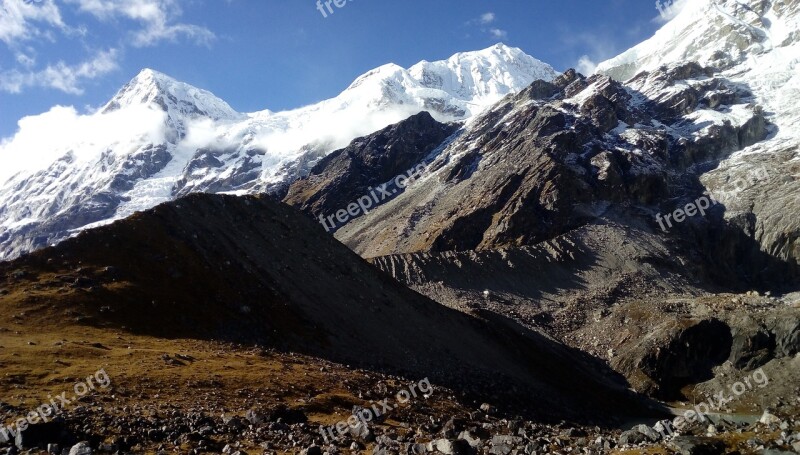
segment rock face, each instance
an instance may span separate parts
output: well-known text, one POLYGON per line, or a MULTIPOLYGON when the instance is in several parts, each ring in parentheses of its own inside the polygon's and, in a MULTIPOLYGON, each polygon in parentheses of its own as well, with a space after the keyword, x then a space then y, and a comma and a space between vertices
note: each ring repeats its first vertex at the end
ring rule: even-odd
POLYGON ((758 245, 735 237, 740 228, 717 215, 696 217, 681 225, 656 218, 658 213, 668 213, 702 196, 700 177, 705 167, 765 137, 768 133, 763 111, 751 104, 750 93, 742 86, 734 86, 697 64, 683 64, 643 74, 625 86, 605 76, 584 77, 570 70, 551 83, 542 81, 503 101, 478 119, 442 150, 429 166, 431 177, 412 184, 401 196, 342 227, 336 237, 367 258, 402 253, 484 250, 537 244, 598 220, 634 215, 637 228, 673 230, 683 241, 694 236, 707 255, 739 263, 743 257, 759 258, 751 271, 726 270, 721 274, 754 281, 776 271, 782 276, 795 276, 796 263, 765 258, 758 245), (726 105, 707 101, 720 92, 730 93, 726 105), (707 238, 712 235, 726 235, 729 241, 713 245, 707 238), (704 120, 714 114, 720 123, 704 120))
POLYGON ((366 197, 362 204, 367 210, 389 201, 404 189, 398 186, 397 179, 419 179, 426 173, 425 160, 441 144, 459 128, 456 124, 446 125, 438 122, 426 111, 371 135, 355 140, 346 148, 333 152, 321 160, 309 171, 307 176, 291 185, 284 201, 309 213, 315 218, 321 217, 332 232, 339 223, 335 218, 336 212, 358 202, 361 198, 366 197))
MULTIPOLYGON (((728 136, 731 144, 751 145, 740 153, 735 153, 703 171, 702 183, 725 207, 724 217, 741 235, 724 235, 721 241, 728 244, 729 254, 720 258, 720 262, 730 261, 737 254, 741 262, 754 264, 754 270, 770 266, 763 255, 745 253, 754 246, 768 255, 797 265, 800 255, 800 223, 798 217, 789 215, 799 212, 800 170, 798 160, 800 137, 796 126, 800 120, 800 105, 792 101, 800 97, 800 76, 793 66, 800 55, 800 1, 724 0, 703 0, 684 4, 684 9, 653 37, 619 56, 599 65, 598 72, 619 80, 638 79, 666 65, 693 63, 713 68, 715 75, 739 90, 715 90, 702 98, 710 106, 732 104, 746 92, 751 92, 753 101, 761 106, 764 116, 772 125, 769 140, 759 142, 760 120, 747 121, 736 137, 724 128, 716 133, 728 136)), ((700 141, 701 153, 707 153, 706 142, 700 141)), ((683 95, 686 100, 694 95, 689 91, 683 95)), ((711 147, 712 153, 718 153, 718 147, 711 147)), ((708 241, 719 241, 717 236, 708 241)))
MULTIPOLYGON (((796 339, 800 314, 800 309, 788 307, 781 300, 761 296, 741 296, 720 294, 715 296, 673 298, 659 301, 631 299, 607 311, 603 317, 588 321, 577 332, 579 341, 604 333, 614 333, 607 341, 615 353, 608 359, 614 368, 626 376, 635 390, 667 400, 685 400, 690 392, 700 397, 702 393, 716 394, 721 390, 729 391, 732 384, 751 374, 755 369, 766 368, 769 372, 769 388, 779 396, 795 388, 798 372, 775 375, 774 371, 788 368, 786 362, 794 362, 798 346, 790 341, 796 339), (703 392, 685 387, 712 380, 703 392), (782 349, 777 346, 780 339, 790 340, 789 349, 782 349)), ((752 400, 767 402, 765 384, 761 383, 756 394, 750 384, 748 389, 752 400)), ((584 340, 581 344, 589 348, 584 340)))
POLYGON ((651 317, 625 315, 648 329, 622 330, 626 335, 606 344, 598 326, 613 334, 628 324, 619 320, 617 304, 634 305, 646 314, 646 303, 665 302, 726 290, 738 293, 753 289, 792 290, 800 284, 800 250, 796 249, 800 226, 796 215, 800 179, 795 175, 798 149, 796 104, 779 101, 797 97, 797 79, 791 61, 799 55, 794 34, 776 44, 781 26, 797 20, 798 2, 734 2, 709 0, 696 3, 712 9, 711 22, 694 29, 681 23, 688 13, 667 29, 685 26, 686 33, 658 32, 652 51, 674 50, 648 61, 645 54, 632 52, 621 73, 609 70, 587 78, 570 70, 552 81, 538 81, 516 95, 508 96, 443 145, 429 166, 430 176, 410 185, 401 195, 340 227, 335 236, 384 271, 435 300, 463 310, 487 308, 543 330, 608 360, 639 390, 661 397, 679 397, 687 386, 713 378, 725 364, 746 371, 789 358, 778 342, 794 346, 794 315, 785 326, 760 317, 739 319, 741 308, 719 319, 715 314, 689 311, 677 319, 666 302, 651 317), (716 47, 707 55, 698 45, 716 47), (697 211, 703 197, 709 206, 697 211))
MULTIPOLYGON (((787 315, 787 323, 759 316, 748 320, 734 310, 721 319, 712 314, 689 312, 686 319, 672 318, 670 310, 656 310, 645 331, 632 331, 606 348, 592 328, 617 312, 614 303, 693 298, 713 290, 792 289, 798 285, 800 255, 796 246, 800 225, 795 214, 798 192, 795 167, 798 139, 791 136, 795 112, 778 102, 753 72, 739 78, 740 66, 715 67, 700 59, 641 67, 624 83, 600 74, 586 78, 570 70, 552 82, 538 81, 515 96, 510 96, 472 123, 432 161, 430 178, 416 182, 397 198, 340 228, 335 236, 386 272, 431 298, 460 309, 488 308, 568 340, 597 355, 610 358, 638 390, 662 397, 679 397, 685 386, 712 379, 724 364, 746 371, 792 357, 777 340, 794 347, 796 314, 787 315), (664 216, 695 203, 695 214, 665 223, 664 216), (698 215, 696 202, 704 196, 713 199, 707 211, 698 215)), ((781 21, 793 20, 797 7, 777 4, 739 9, 733 17, 778 13, 781 21)), ((787 61, 770 64, 773 71, 785 71, 787 61)), ((786 97, 796 88, 791 75, 786 97)), ((714 2, 724 9, 732 2, 714 2)))
POLYGON ((537 244, 591 223, 623 216, 636 218, 629 225, 664 234, 665 242, 681 243, 685 250, 694 249, 706 264, 702 279, 746 288, 790 286, 800 277, 799 223, 796 212, 800 180, 795 173, 799 139, 795 133, 800 109, 780 100, 797 98, 798 81, 791 63, 800 53, 796 34, 780 35, 797 23, 798 2, 696 1, 647 43, 602 65, 599 73, 586 78, 571 70, 551 81, 538 81, 516 95, 507 97, 466 127, 455 140, 447 142, 430 165, 431 177, 415 183, 396 199, 358 219, 349 218, 336 237, 365 257, 451 251, 487 250, 537 244), (707 193, 714 198, 698 217, 696 202, 707 193), (693 215, 672 219, 673 212, 693 205, 693 215), (699 21, 697 11, 707 11, 711 21, 699 21))
MULTIPOLYGON (((652 330, 644 340, 637 345, 637 349, 648 349, 642 356, 632 356, 618 363, 620 369, 626 370, 625 362, 631 360, 634 367, 652 379, 656 388, 647 392, 651 394, 666 399, 680 398, 680 391, 684 386, 703 382, 714 377, 713 368, 727 360, 731 353, 732 336, 729 327, 721 321, 712 318, 704 320, 682 320, 676 323, 671 321, 652 330)), ((623 359, 626 354, 622 353, 623 359)))
MULTIPOLYGON (((324 232, 323 228, 292 208, 263 197, 192 195, 108 226, 89 231, 52 248, 45 249, 12 262, 0 263, 1 287, 16 291, 0 298, 0 304, 28 286, 38 286, 61 303, 52 308, 68 307, 84 316, 86 323, 115 327, 153 336, 195 338, 261 344, 288 351, 304 353, 356 366, 405 374, 447 384, 466 393, 486 387, 501 395, 507 389, 510 402, 517 402, 521 390, 534 401, 520 406, 529 412, 562 413, 579 417, 587 405, 599 412, 613 404, 635 410, 638 400, 628 397, 623 385, 595 372, 603 366, 535 331, 528 330, 493 313, 470 315, 446 308, 410 290, 374 268, 324 232), (64 281, 54 275, 85 284, 62 293, 64 281), (542 405, 557 397, 560 404, 542 405), (546 374, 535 365, 549 365, 546 374)), ((53 320, 64 316, 54 309, 53 320)))

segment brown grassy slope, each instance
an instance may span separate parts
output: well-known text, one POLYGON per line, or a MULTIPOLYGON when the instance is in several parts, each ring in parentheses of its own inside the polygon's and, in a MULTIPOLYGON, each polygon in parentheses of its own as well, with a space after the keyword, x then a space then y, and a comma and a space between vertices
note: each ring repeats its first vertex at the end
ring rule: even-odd
MULTIPOLYGON (((7 425, 64 392, 67 399, 73 399, 74 385, 103 367, 111 381, 108 388, 96 387, 96 391, 64 408, 71 431, 80 433, 86 427, 107 442, 132 434, 124 422, 139 415, 148 420, 155 416, 168 416, 177 410, 183 415, 199 412, 216 417, 237 415, 243 417, 248 409, 264 411, 280 407, 301 410, 308 416, 311 429, 321 425, 332 425, 350 416, 353 405, 368 406, 372 401, 393 397, 397 391, 408 389, 410 381, 349 368, 314 358, 202 340, 173 340, 133 335, 120 331, 81 326, 63 327, 59 324, 48 326, 29 326, 30 319, 23 317, 0 322, 0 424, 7 425)), ((429 399, 415 401, 392 411, 383 427, 401 429, 399 422, 427 421, 430 415, 464 415, 470 410, 454 400, 451 392, 437 387, 429 399)), ((158 453, 159 441, 145 441, 132 453, 158 453)), ((249 453, 259 453, 259 442, 243 436, 237 439, 249 453)), ((221 448, 232 441, 228 434, 210 437, 221 448)), ((188 446, 179 452, 188 453, 188 446)))
POLYGON ((447 309, 398 284, 324 233, 323 229, 291 208, 262 197, 194 195, 139 214, 10 263, 0 264, 0 286, 9 294, 0 298, 0 309, 7 313, 22 311, 30 329, 39 325, 67 328, 78 325, 126 331, 135 335, 174 339, 223 340, 261 344, 367 368, 400 373, 410 377, 425 377, 454 389, 504 399, 543 416, 581 417, 646 411, 600 371, 599 364, 547 338, 495 316, 485 315, 490 321, 447 309))

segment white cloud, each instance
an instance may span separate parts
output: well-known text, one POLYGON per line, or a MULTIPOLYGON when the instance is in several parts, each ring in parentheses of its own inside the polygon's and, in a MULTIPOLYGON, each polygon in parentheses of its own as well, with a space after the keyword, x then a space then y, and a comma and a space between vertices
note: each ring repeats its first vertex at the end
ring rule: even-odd
POLYGON ((507 31, 497 27, 489 27, 489 25, 497 22, 497 15, 493 12, 487 12, 476 18, 466 22, 466 26, 479 28, 482 33, 487 33, 493 40, 506 40, 509 36, 507 31))
POLYGON ((161 41, 174 41, 182 37, 199 44, 207 45, 216 38, 215 34, 206 28, 197 25, 174 22, 182 13, 177 0, 66 0, 71 3, 77 4, 80 10, 90 14, 102 21, 110 21, 122 18, 140 23, 142 28, 133 32, 133 45, 139 47, 153 46, 161 41))
POLYGON ((31 39, 44 33, 37 24, 42 24, 63 29, 66 28, 61 16, 59 8, 55 5, 54 0, 45 0, 34 2, 22 0, 0 0, 0 40, 10 47, 19 42, 31 39))
POLYGON ((36 62, 35 57, 28 55, 25 54, 20 52, 16 56, 16 61, 21 65, 28 68, 32 67, 35 63, 36 62))
POLYGON ((597 63, 592 60, 588 55, 582 55, 576 65, 576 70, 580 73, 586 76, 592 75, 594 73, 597 66, 597 63))
POLYGON ((155 143, 163 141, 165 128, 165 113, 151 109, 145 106, 136 106, 105 114, 79 115, 74 107, 55 106, 45 113, 22 118, 18 123, 18 130, 15 135, 0 142, 0 183, 5 182, 8 178, 21 171, 34 172, 45 168, 69 152, 74 154, 75 159, 84 161, 93 159, 115 146, 117 150, 126 150, 141 144, 142 139, 155 143))
POLYGON ((574 50, 581 51, 581 56, 575 64, 575 69, 587 76, 593 74, 596 66, 600 63, 619 54, 620 50, 616 46, 614 40, 608 35, 601 33, 581 32, 577 32, 570 30, 564 30, 560 37, 561 42, 566 48, 574 50))
POLYGON ((504 40, 508 38, 508 34, 506 30, 504 30, 496 28, 491 28, 489 31, 493 38, 498 39, 504 40))
POLYGON ((102 51, 90 60, 71 66, 61 61, 53 65, 48 65, 45 69, 38 71, 21 71, 17 69, 0 73, 0 90, 12 93, 20 93, 24 87, 40 87, 51 88, 73 94, 83 94, 81 86, 84 81, 91 80, 104 75, 118 68, 118 59, 119 53, 115 48, 107 51, 102 51))
POLYGON ((215 34, 206 28, 196 25, 178 22, 177 18, 182 15, 179 0, 61 0, 57 7, 56 0, 0 0, 0 43, 4 43, 13 56, 12 66, 0 69, 0 92, 18 93, 29 87, 51 88, 73 94, 83 94, 83 82, 105 75, 118 68, 120 53, 127 46, 143 47, 154 46, 164 41, 174 41, 185 39, 195 43, 207 45, 216 38, 215 34), (88 35, 87 25, 72 26, 64 23, 59 6, 88 14, 98 21, 108 23, 121 31, 122 41, 113 49, 86 56, 84 62, 69 65, 63 61, 37 62, 37 56, 43 46, 75 46, 74 42, 56 43, 62 37, 73 38, 88 35))

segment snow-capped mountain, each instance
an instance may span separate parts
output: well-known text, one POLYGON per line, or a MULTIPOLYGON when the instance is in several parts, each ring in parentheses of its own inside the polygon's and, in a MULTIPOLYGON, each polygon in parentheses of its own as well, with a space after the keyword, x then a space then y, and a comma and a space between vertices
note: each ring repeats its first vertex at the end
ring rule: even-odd
POLYGON ((557 75, 551 67, 517 49, 498 44, 481 52, 459 53, 447 60, 435 62, 421 62, 411 67, 408 72, 414 80, 418 81, 422 87, 443 91, 454 96, 465 104, 464 109, 473 114, 494 103, 507 94, 527 86, 534 80, 551 80, 557 75))
MULTIPOLYGON (((714 69, 720 76, 748 87, 771 115, 776 124, 796 125, 800 118, 800 105, 786 100, 796 100, 800 94, 800 73, 797 69, 800 56, 800 3, 796 0, 698 0, 687 2, 680 12, 651 38, 616 57, 598 65, 597 72, 624 81, 643 71, 652 71, 662 66, 685 62, 695 62, 714 69)), ((781 128, 781 134, 800 135, 796 128, 781 128)))
POLYGON ((61 240, 81 230, 117 219, 192 192, 224 192, 237 193, 280 192, 319 158, 359 137, 373 132, 422 111, 428 111, 439 121, 467 121, 506 95, 519 90, 538 79, 551 80, 558 75, 553 68, 515 48, 499 44, 484 50, 457 54, 444 62, 423 62, 406 69, 390 63, 362 75, 337 97, 303 108, 282 112, 262 111, 248 114, 240 113, 209 92, 178 81, 150 69, 143 70, 93 115, 78 115, 73 108, 56 107, 43 115, 22 119, 17 134, 0 145, 0 259, 15 256, 61 240))
MULTIPOLYGON (((357 216, 335 220, 332 214, 377 183, 374 177, 390 166, 373 158, 387 141, 374 136, 354 143, 338 160, 327 159, 314 168, 310 176, 292 183, 287 200, 337 230, 336 237, 364 257, 379 258, 394 255, 439 255, 445 263, 453 252, 492 251, 540 244, 584 227, 623 222, 625 242, 637 242, 635 230, 642 229, 662 243, 666 238, 709 260, 707 271, 735 276, 738 284, 800 276, 800 142, 798 138, 798 43, 797 22, 799 1, 701 0, 690 4, 650 40, 600 66, 600 72, 587 78, 570 69, 550 83, 537 82, 514 96, 507 97, 479 116, 425 162, 426 174, 396 194, 357 216), (696 202, 702 198, 711 210, 698 213, 696 202), (708 190, 715 197, 713 205, 704 193, 708 190), (730 43, 740 43, 735 53, 730 43)), ((385 261, 392 270, 410 272, 402 259, 385 261)), ((576 243, 599 241, 595 232, 576 243)), ((429 282, 442 282, 442 275, 432 274, 429 282)), ((681 248, 665 245, 663 251, 679 252, 681 248)))
POLYGON ((225 102, 209 92, 175 80, 163 74, 150 69, 144 69, 132 80, 127 84, 100 110, 100 114, 107 114, 128 107, 140 105, 156 107, 166 113, 167 121, 166 127, 169 131, 178 133, 180 137, 168 138, 171 142, 175 142, 186 133, 186 120, 195 117, 205 117, 216 121, 229 120, 242 120, 245 116, 238 113, 225 102))
MULTIPOLYGON (((725 218, 749 233, 765 252, 783 259, 800 258, 800 197, 800 102, 800 0, 690 0, 677 15, 651 38, 617 57, 598 65, 598 72, 622 80, 664 66, 673 66, 681 62, 694 61, 709 68, 709 75, 686 81, 689 88, 720 82, 739 88, 734 92, 717 89, 704 103, 709 107, 723 106, 723 115, 713 114, 707 108, 690 112, 690 120, 696 127, 695 141, 699 144, 710 128, 724 128, 726 120, 734 124, 745 120, 741 114, 754 107, 762 111, 770 127, 770 136, 765 140, 751 145, 723 160, 702 176, 701 181, 726 207, 725 218)), ((628 83, 651 99, 658 96, 659 90, 644 77, 638 76, 628 83)))

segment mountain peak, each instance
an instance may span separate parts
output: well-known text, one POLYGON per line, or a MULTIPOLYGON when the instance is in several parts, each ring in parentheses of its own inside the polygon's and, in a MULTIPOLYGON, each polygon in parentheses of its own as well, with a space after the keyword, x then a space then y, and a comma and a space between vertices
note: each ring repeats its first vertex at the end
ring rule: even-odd
POLYGON ((514 47, 509 46, 504 43, 500 42, 481 50, 463 52, 456 54, 456 56, 481 55, 500 55, 517 56, 525 54, 521 49, 514 47))
POLYGON ((358 77, 339 97, 345 105, 350 105, 356 100, 367 100, 377 106, 400 105, 419 105, 443 115, 440 120, 466 119, 499 100, 509 93, 523 89, 538 79, 550 81, 558 74, 552 67, 526 54, 520 49, 498 43, 486 49, 455 54, 446 59, 432 62, 424 60, 407 69, 391 63, 376 68, 358 77))
POLYGON ((148 68, 144 68, 129 82, 102 108, 100 112, 105 113, 132 106, 148 105, 168 113, 170 117, 185 116, 193 117, 203 116, 218 120, 228 118, 237 118, 241 116, 225 102, 217 97, 212 93, 179 81, 161 72, 148 68))
POLYGON ((143 68, 137 75, 134 79, 146 79, 144 78, 153 79, 157 78, 160 79, 166 79, 174 81, 174 79, 167 75, 163 73, 150 68, 143 68))
POLYGON ((431 62, 423 61, 409 68, 409 73, 425 87, 444 90, 470 102, 480 99, 496 101, 511 92, 527 86, 534 81, 540 79, 549 81, 555 78, 558 74, 551 66, 527 54, 518 48, 510 47, 501 42, 485 49, 476 51, 458 53, 446 60, 431 62))
POLYGON ((397 64, 389 63, 390 64, 385 64, 369 71, 360 76, 349 86, 347 90, 351 90, 363 85, 368 81, 373 80, 382 80, 394 77, 405 72, 406 70, 397 64))
POLYGON ((129 84, 140 85, 147 85, 158 88, 180 83, 179 81, 161 72, 148 68, 144 68, 131 80, 129 84))

